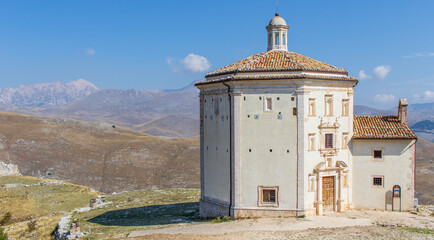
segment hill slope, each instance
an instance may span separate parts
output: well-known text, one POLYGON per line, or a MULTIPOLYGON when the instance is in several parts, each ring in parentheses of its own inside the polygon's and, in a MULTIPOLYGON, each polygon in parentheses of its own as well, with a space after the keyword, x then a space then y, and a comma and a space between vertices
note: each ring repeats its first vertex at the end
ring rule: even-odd
POLYGON ((108 124, 87 122, 57 118, 45 118, 9 113, 0 113, 0 159, 4 162, 18 165, 20 172, 24 175, 62 179, 75 183, 92 187, 103 192, 108 192, 150 188, 187 187, 188 188, 199 187, 199 140, 195 138, 174 139, 153 136, 127 129, 115 128, 108 124))

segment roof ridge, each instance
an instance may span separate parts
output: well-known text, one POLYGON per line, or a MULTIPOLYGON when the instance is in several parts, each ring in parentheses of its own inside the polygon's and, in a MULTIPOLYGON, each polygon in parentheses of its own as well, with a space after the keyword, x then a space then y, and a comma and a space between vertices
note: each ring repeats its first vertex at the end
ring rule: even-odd
POLYGON ((340 73, 348 76, 348 71, 344 69, 335 66, 295 52, 276 50, 269 50, 271 51, 262 52, 249 56, 234 63, 230 64, 206 74, 205 77, 208 77, 237 72, 274 71, 310 71, 334 73, 340 73))

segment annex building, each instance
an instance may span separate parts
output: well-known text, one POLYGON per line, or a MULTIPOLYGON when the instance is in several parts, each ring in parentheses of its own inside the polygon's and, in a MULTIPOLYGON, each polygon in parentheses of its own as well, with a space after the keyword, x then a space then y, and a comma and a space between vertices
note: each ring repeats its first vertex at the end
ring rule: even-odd
POLYGON ((404 211, 413 209, 414 195, 415 145, 417 138, 407 123, 407 100, 401 98, 397 116, 353 116, 354 88, 359 81, 345 70, 288 50, 287 41, 288 24, 277 13, 266 26, 268 42, 267 52, 259 53, 207 74, 206 79, 195 84, 200 90, 200 144, 201 186, 200 215, 204 217, 229 216, 235 217, 290 216, 321 214, 326 211, 343 211, 354 208, 404 211))

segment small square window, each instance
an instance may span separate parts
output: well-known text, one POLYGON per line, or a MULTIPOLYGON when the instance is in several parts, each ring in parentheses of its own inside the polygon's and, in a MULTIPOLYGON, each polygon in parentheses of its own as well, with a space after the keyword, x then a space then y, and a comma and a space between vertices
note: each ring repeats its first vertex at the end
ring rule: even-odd
POLYGON ((278 207, 278 195, 279 187, 277 186, 269 186, 267 187, 263 186, 259 186, 258 189, 258 206, 271 207, 278 207))
POLYGON ((384 181, 383 182, 383 177, 373 177, 372 180, 372 185, 375 187, 383 187, 384 181))
POLYGON ((383 156, 382 151, 383 150, 374 150, 374 159, 382 159, 383 156))
POLYGON ((262 198, 263 203, 275 203, 276 201, 276 190, 272 189, 274 190, 267 189, 263 189, 263 200, 262 198))

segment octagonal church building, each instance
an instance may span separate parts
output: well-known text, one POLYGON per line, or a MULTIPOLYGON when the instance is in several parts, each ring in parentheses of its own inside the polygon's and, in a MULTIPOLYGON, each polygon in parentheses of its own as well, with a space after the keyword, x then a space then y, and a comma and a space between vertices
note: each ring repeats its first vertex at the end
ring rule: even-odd
POLYGON ((200 215, 204 217, 230 216, 235 218, 268 216, 275 217, 312 215, 332 211, 341 212, 351 208, 396 211, 407 211, 414 208, 415 135, 407 123, 407 100, 400 99, 397 116, 353 116, 354 88, 359 80, 349 76, 346 70, 288 50, 287 40, 289 27, 283 18, 276 14, 266 27, 268 43, 266 52, 256 54, 207 74, 205 79, 194 84, 200 91, 200 158, 201 182, 200 215))

